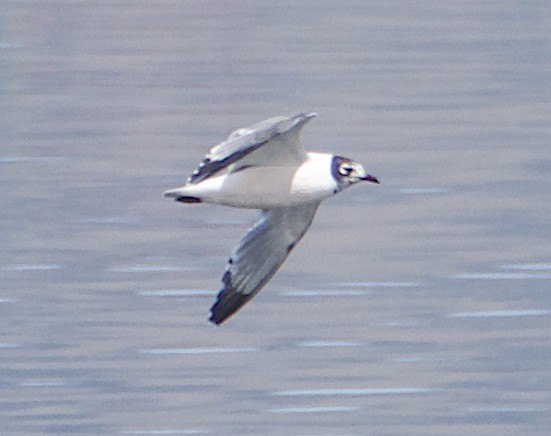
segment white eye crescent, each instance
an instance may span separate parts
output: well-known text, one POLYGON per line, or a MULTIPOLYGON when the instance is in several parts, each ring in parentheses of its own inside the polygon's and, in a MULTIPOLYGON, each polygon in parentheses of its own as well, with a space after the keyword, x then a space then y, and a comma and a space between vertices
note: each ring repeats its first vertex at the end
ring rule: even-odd
POLYGON ((343 163, 339 168, 339 174, 343 176, 348 176, 353 171, 353 167, 346 163, 343 163))

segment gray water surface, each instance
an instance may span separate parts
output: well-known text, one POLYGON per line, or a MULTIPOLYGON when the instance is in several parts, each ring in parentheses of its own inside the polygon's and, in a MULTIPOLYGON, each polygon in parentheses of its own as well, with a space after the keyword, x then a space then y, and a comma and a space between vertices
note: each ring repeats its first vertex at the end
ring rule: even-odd
POLYGON ((551 424, 551 147, 551 3, 544 1, 259 1, 29 1, 5 1, 0 8, 0 413, 0 434, 267 435, 548 435, 551 424), (180 205, 162 198, 162 191, 182 184, 209 148, 231 130, 271 116, 312 110, 320 114, 302 133, 306 149, 333 152, 359 160, 383 182, 380 186, 357 186, 323 203, 307 236, 267 287, 236 316, 218 328, 206 321, 229 252, 255 218, 255 212, 203 205, 180 205))

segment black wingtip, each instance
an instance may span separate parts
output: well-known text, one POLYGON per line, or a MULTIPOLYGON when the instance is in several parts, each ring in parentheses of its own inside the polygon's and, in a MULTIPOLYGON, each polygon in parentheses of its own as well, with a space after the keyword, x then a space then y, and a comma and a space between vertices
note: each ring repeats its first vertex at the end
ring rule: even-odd
POLYGON ((216 318, 214 314, 211 314, 210 318, 209 316, 209 321, 216 325, 220 325, 224 320, 216 318))
POLYGON ((183 203, 193 204, 200 203, 203 201, 200 198, 191 196, 180 196, 175 198, 175 201, 183 203))
POLYGON ((209 319, 209 321, 216 325, 220 325, 221 324, 232 315, 236 312, 232 312, 229 313, 225 312, 220 312, 216 307, 218 303, 219 302, 215 303, 211 309, 211 313, 209 319))
POLYGON ((210 313, 209 321, 216 325, 218 325, 222 324, 229 315, 224 316, 222 310, 221 312, 220 307, 223 291, 222 291, 218 294, 216 302, 211 306, 210 313))
POLYGON ((215 304, 211 307, 211 314, 209 318, 209 321, 217 325, 221 324, 238 311, 244 304, 247 300, 249 299, 240 295, 234 295, 229 297, 226 295, 220 295, 217 300, 215 304))
MULTIPOLYGON (((218 309, 219 305, 220 305, 223 294, 223 290, 218 293, 216 302, 211 306, 210 313, 209 321, 216 325, 220 325, 225 319, 225 317, 222 317, 220 312, 218 309)), ((223 276, 226 277, 227 273, 228 272, 223 276)))
POLYGON ((251 297, 251 295, 244 295, 238 292, 232 287, 231 278, 231 273, 227 270, 222 279, 224 286, 218 294, 216 302, 211 306, 211 314, 209 318, 209 321, 217 325, 221 324, 227 319, 236 313, 251 297))

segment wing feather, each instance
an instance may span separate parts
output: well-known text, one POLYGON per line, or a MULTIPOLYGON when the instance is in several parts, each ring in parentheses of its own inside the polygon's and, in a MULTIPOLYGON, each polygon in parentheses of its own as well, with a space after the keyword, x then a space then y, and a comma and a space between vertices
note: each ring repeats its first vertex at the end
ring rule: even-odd
POLYGON ((291 163, 299 164, 305 159, 306 155, 299 142, 300 130, 306 122, 317 115, 314 113, 301 113, 291 117, 276 117, 268 119, 246 128, 239 129, 231 133, 225 141, 212 147, 198 167, 188 179, 186 183, 197 183, 230 166, 236 164, 235 170, 247 165, 287 165, 291 163))
POLYGON ((211 321, 216 324, 220 324, 237 311, 257 293, 270 279, 280 267, 296 244, 309 228, 320 202, 315 202, 291 207, 270 209, 262 211, 261 219, 247 232, 240 242, 233 250, 229 259, 227 268, 222 279, 223 287, 211 309, 211 321))

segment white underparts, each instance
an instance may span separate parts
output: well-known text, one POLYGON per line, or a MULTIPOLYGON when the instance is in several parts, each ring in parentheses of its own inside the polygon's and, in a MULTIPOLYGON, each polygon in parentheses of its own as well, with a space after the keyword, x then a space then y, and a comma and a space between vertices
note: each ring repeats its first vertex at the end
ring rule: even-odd
POLYGON ((307 153, 308 158, 299 167, 274 166, 246 167, 233 172, 229 171, 217 176, 207 178, 199 183, 186 185, 178 190, 179 195, 199 198, 203 202, 244 208, 267 209, 275 207, 282 207, 322 200, 333 195, 337 187, 336 182, 331 174, 331 165, 332 155, 323 153, 307 153))

